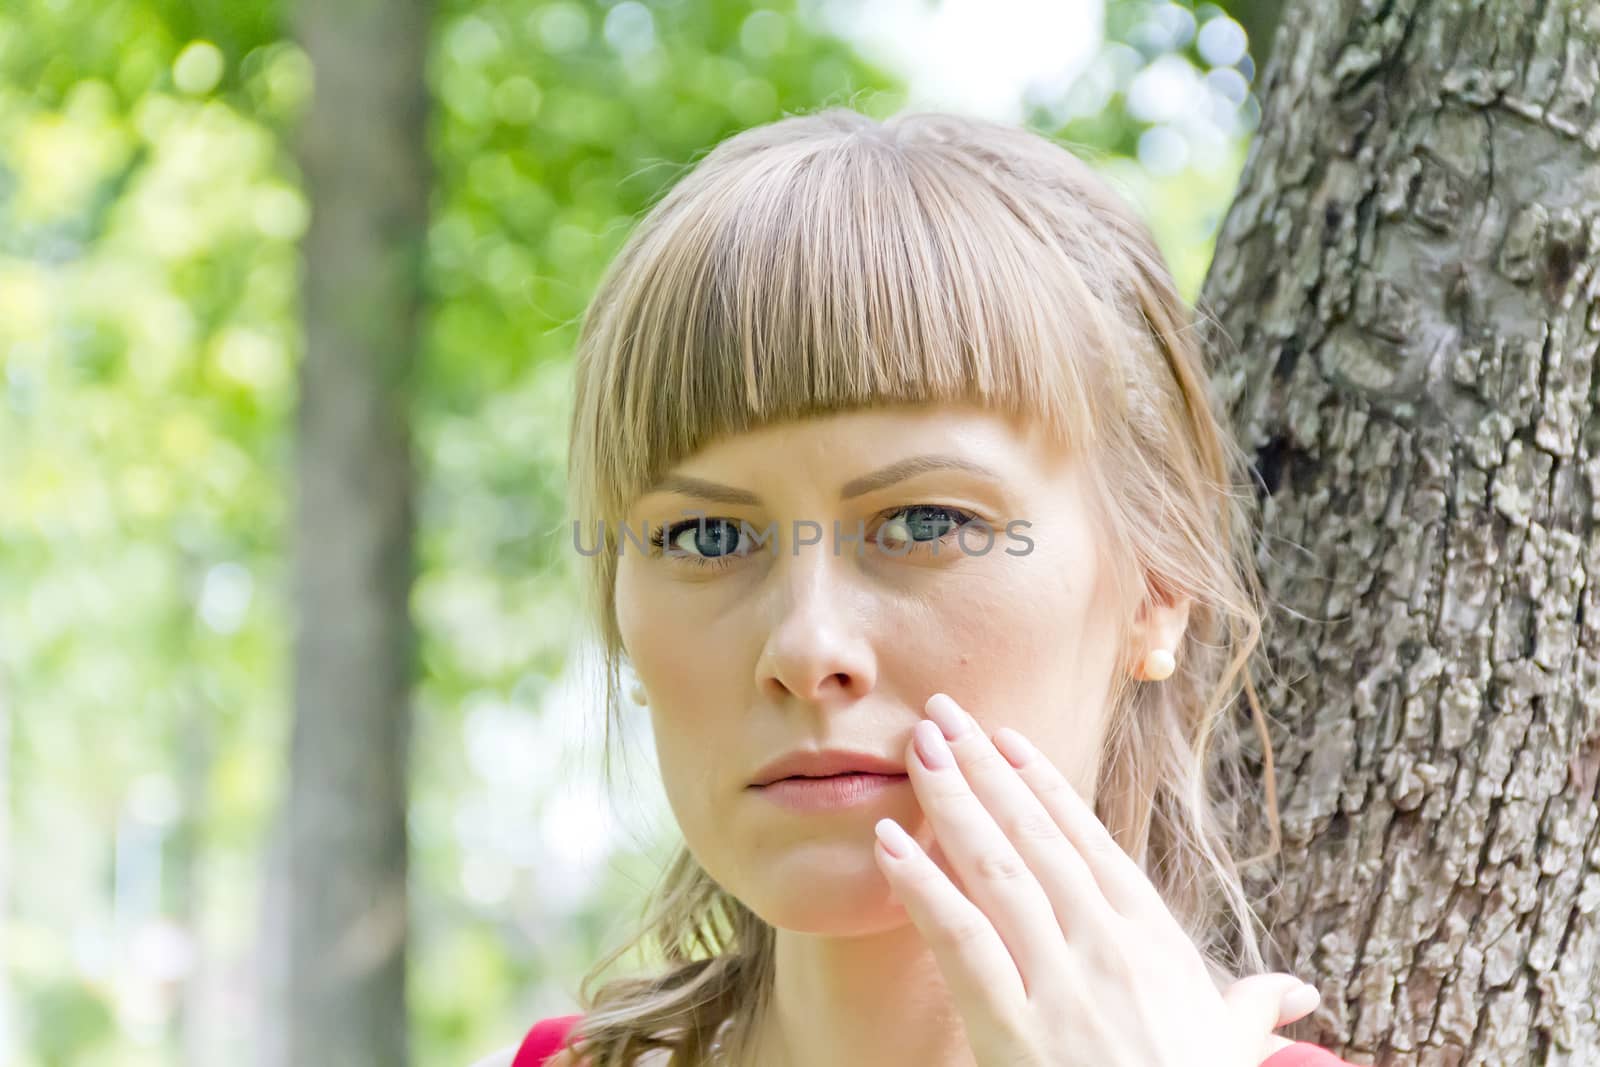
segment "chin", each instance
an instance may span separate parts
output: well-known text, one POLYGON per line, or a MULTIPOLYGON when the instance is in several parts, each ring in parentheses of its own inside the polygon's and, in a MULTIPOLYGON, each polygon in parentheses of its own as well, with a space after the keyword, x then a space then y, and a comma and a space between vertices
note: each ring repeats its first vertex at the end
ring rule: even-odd
POLYGON ((810 935, 843 937, 868 935, 896 927, 910 921, 902 905, 896 901, 869 851, 865 851, 862 860, 805 863, 796 858, 772 864, 734 894, 764 921, 777 928, 810 935))
POLYGON ((792 908, 780 903, 777 908, 751 908, 769 925, 789 932, 821 937, 843 938, 869 936, 901 927, 911 921, 901 905, 891 899, 885 891, 869 904, 845 904, 831 908, 816 899, 793 902, 792 908))

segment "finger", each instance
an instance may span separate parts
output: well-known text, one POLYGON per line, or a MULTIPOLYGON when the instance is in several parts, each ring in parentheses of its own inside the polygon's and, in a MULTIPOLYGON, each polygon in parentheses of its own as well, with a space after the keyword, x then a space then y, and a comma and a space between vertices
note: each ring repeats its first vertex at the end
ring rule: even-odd
POLYGON ((1001 1025, 1012 1023, 1017 1009, 1026 997, 1019 972, 1008 949, 986 915, 958 889, 913 838, 893 819, 883 818, 875 826, 878 842, 874 854, 893 892, 928 943, 953 998, 970 1011, 977 1011, 1001 1025))
POLYGON ((1168 923, 1176 923, 1163 899, 1136 862, 1122 848, 1066 776, 1023 735, 1010 727, 1002 727, 994 733, 994 744, 1026 782, 1084 860, 1105 899, 1117 911, 1129 919, 1165 918, 1168 923))
POLYGON ((1315 986, 1294 979, 1298 984, 1287 990, 1280 999, 1277 1016, 1273 1026, 1278 1027, 1285 1026, 1309 1015, 1319 1007, 1321 1002, 1321 993, 1315 986))
POLYGON ((1291 974, 1270 973, 1249 976, 1237 981, 1224 992, 1223 997, 1230 1015, 1252 1042, 1264 1038, 1278 1027, 1287 1025, 1311 1013, 1320 1004, 1320 991, 1291 974))
POLYGON ((1052 976, 1059 978, 1065 970, 1065 935, 1051 900, 1032 869, 971 788, 939 728, 926 718, 916 724, 907 772, 924 813, 946 857, 974 904, 986 915, 1010 952, 1026 989, 1031 993, 1048 985, 1052 976))
POLYGON ((1057 922, 1069 942, 1108 931, 1117 917, 1087 864, 1035 792, 999 750, 969 712, 947 694, 938 693, 925 705, 929 718, 939 723, 968 785, 1032 871, 1050 900, 1057 922))

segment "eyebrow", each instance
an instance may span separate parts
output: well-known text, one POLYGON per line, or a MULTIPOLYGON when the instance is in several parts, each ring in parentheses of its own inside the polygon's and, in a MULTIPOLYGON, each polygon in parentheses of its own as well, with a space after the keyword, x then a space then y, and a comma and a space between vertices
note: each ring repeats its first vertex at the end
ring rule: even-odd
MULTIPOLYGON (((956 470, 999 481, 999 475, 991 468, 961 457, 943 454, 924 454, 903 459, 845 483, 840 492, 840 500, 848 500, 925 473, 943 470, 956 470)), ((643 494, 662 493, 677 493, 723 504, 747 506, 759 506, 759 497, 749 491, 694 477, 669 474, 660 479, 643 494)))

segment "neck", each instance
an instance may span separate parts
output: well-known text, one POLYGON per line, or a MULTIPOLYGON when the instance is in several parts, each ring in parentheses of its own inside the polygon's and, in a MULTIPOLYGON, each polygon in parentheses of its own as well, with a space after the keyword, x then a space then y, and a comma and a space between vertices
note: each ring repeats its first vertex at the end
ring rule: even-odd
POLYGON ((757 1024, 752 1058, 763 1067, 805 1067, 824 1063, 833 1067, 971 1067, 972 1059, 962 1025, 934 959, 915 926, 909 922, 885 932, 853 937, 830 937, 802 934, 780 929, 776 931, 775 983, 771 1005, 757 1024))

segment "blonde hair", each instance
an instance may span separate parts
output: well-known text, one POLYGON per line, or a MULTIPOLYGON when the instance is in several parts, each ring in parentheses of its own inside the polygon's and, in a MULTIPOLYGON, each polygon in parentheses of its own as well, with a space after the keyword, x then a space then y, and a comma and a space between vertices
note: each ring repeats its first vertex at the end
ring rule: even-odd
MULTIPOLYGON (((1240 869, 1278 854, 1279 830, 1267 728, 1250 676, 1263 622, 1252 557, 1252 502, 1241 454, 1212 411, 1195 325, 1146 226, 1087 164, 1062 146, 1026 129, 941 113, 903 113, 882 122, 841 107, 752 127, 716 145, 640 222, 602 280, 581 324, 569 458, 569 503, 582 531, 598 523, 602 549, 584 557, 584 600, 604 658, 607 764, 625 657, 613 608, 619 527, 632 500, 669 468, 716 438, 774 422, 878 405, 965 402, 1036 419, 1064 444, 1092 456, 1093 492, 1115 554, 1119 587, 1152 596, 1193 598, 1175 675, 1158 685, 1134 685, 1118 670, 1095 795, 1097 812, 1121 846, 1139 861, 1206 958, 1218 987, 1266 969, 1240 869), (1265 752, 1269 848, 1245 861, 1233 857, 1255 820, 1235 756, 1241 691, 1265 752)), ((579 994, 585 1014, 568 1045, 592 1067, 624 1067, 649 1048, 672 1048, 675 1067, 701 1064, 721 1024, 730 1061, 742 1063, 773 986, 774 929, 719 886, 681 845, 650 897, 641 928, 586 975, 579 994), (654 949, 661 972, 590 987, 632 948, 654 949)))

